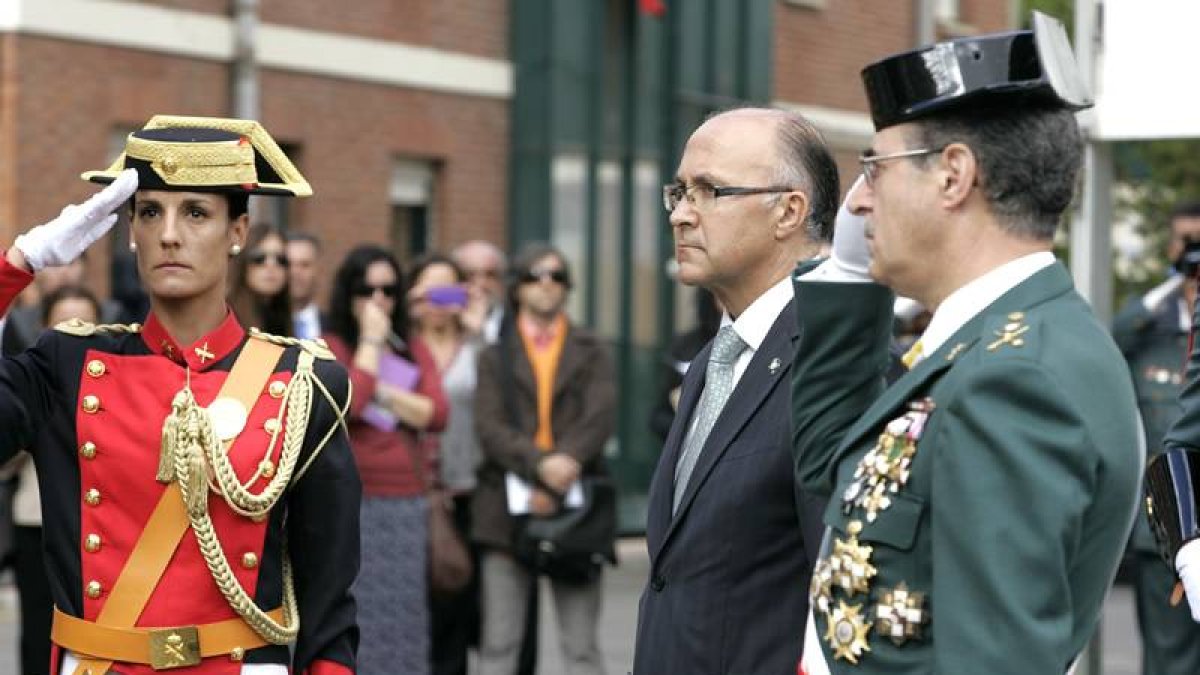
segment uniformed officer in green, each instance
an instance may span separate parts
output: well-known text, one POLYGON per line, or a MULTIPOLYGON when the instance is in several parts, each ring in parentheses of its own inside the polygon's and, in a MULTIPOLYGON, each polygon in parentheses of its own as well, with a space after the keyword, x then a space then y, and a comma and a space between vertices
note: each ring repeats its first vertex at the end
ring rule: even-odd
MULTIPOLYGON (((1131 299, 1114 320, 1113 336, 1129 365, 1145 430, 1147 449, 1152 457, 1161 452, 1164 435, 1180 415, 1178 396, 1182 385, 1191 315, 1196 295, 1196 261, 1184 257, 1188 241, 1200 245, 1200 203, 1181 205, 1173 212, 1167 254, 1175 266, 1168 279, 1143 296, 1131 299)), ((1171 606, 1169 600, 1176 578, 1171 568, 1164 564, 1146 519, 1139 516, 1135 521, 1129 549, 1134 579, 1137 615, 1142 637, 1143 673, 1157 675, 1194 675, 1200 672, 1200 626, 1194 622, 1185 606, 1171 606)))
POLYGON ((1134 391, 1118 350, 1051 252, 1056 225, 1070 202, 1082 157, 1082 140, 1072 112, 1090 104, 1076 72, 1062 24, 1036 14, 1033 30, 955 40, 885 59, 862 72, 877 133, 861 160, 865 179, 847 195, 846 210, 861 217, 840 219, 830 260, 796 278, 800 335, 793 375, 795 461, 800 488, 829 495, 826 536, 813 576, 802 673, 1064 674, 1092 636, 1133 520, 1142 466, 1134 391), (932 320, 907 360, 912 369, 884 391, 881 382, 887 362, 892 290, 932 309, 932 320))

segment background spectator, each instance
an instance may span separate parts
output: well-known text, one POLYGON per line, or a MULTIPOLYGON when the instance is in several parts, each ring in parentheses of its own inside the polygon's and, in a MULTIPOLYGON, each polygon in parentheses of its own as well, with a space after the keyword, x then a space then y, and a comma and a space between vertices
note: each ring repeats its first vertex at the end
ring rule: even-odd
MULTIPOLYGON (((474 404, 478 355, 485 345, 479 330, 489 306, 483 294, 468 292, 465 273, 451 258, 438 254, 429 254, 415 262, 412 271, 413 286, 409 294, 414 336, 427 346, 435 361, 449 405, 449 417, 445 431, 438 438, 438 478, 445 497, 452 500, 455 524, 464 540, 470 540, 470 500, 477 482, 476 475, 482 456, 474 426, 474 404)), ((447 596, 431 594, 432 656, 434 675, 466 675, 468 648, 478 633, 478 558, 475 554, 475 576, 459 593, 447 596)))
POLYGON ((320 262, 322 247, 319 239, 313 234, 301 232, 290 232, 287 237, 288 278, 296 336, 308 339, 320 337, 325 321, 320 312, 316 301, 321 277, 321 267, 320 262))
POLYGON ((271 224, 259 223, 250 227, 244 250, 234 258, 228 301, 244 328, 254 327, 271 334, 291 336, 294 332, 288 283, 288 261, 285 236, 279 228, 271 224))
POLYGON ((353 389, 349 428, 351 444, 363 483, 361 515, 362 567, 354 586, 361 637, 358 658, 358 675, 428 674, 430 661, 427 585, 427 505, 422 477, 431 470, 419 439, 422 433, 443 431, 448 410, 434 358, 418 338, 405 343, 398 337, 408 333, 401 269, 393 256, 382 248, 366 244, 351 251, 336 272, 329 312, 330 324, 326 338, 337 359, 348 368, 353 389))

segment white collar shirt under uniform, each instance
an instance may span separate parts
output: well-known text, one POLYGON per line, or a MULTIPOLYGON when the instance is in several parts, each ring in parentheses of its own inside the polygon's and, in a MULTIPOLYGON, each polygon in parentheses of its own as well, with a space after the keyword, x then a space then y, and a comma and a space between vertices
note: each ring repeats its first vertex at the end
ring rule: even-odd
POLYGON ((956 332, 974 317, 1010 290, 1055 262, 1055 256, 1049 252, 1043 251, 1017 258, 991 270, 954 291, 942 302, 933 315, 927 328, 921 337, 922 355, 932 355, 956 332))

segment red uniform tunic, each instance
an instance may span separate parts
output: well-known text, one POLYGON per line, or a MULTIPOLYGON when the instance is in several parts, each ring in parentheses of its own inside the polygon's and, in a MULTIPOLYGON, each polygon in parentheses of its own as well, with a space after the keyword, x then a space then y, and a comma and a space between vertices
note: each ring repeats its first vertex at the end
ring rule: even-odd
MULTIPOLYGON (((23 447, 33 451, 42 492, 48 577, 56 606, 69 615, 95 621, 166 485, 156 481, 163 424, 174 396, 188 381, 201 407, 213 402, 248 337, 231 313, 221 326, 191 345, 176 344, 152 314, 140 333, 100 333, 83 337, 48 331, 27 353, 0 361, 0 464, 23 447)), ((219 495, 209 493, 209 511, 222 547, 240 584, 263 610, 282 605, 284 539, 292 561, 301 625, 293 659, 286 646, 269 646, 245 652, 244 663, 287 663, 301 674, 353 673, 357 638, 354 603, 349 590, 358 568, 360 482, 344 431, 336 430, 306 474, 288 488, 267 519, 257 522, 234 513, 219 495)), ((238 617, 215 585, 189 527, 138 620, 139 628, 206 624, 238 617)), ((282 387, 292 379, 300 348, 288 347, 228 453, 240 480, 247 481, 267 454, 270 438, 267 421, 280 413, 282 387)), ((297 468, 301 467, 337 420, 334 409, 319 391, 314 391, 314 405, 297 468)), ((346 372, 332 360, 317 360, 313 370, 341 408, 349 395, 346 372)), ((0 260, 0 315, 32 277, 0 260)), ((226 656, 204 659, 199 666, 172 671, 180 673, 239 673, 242 664, 226 656)), ((114 671, 135 675, 154 673, 150 666, 117 663, 114 671)), ((269 458, 278 465, 283 434, 269 458)), ((249 489, 259 493, 268 480, 262 477, 249 489)))

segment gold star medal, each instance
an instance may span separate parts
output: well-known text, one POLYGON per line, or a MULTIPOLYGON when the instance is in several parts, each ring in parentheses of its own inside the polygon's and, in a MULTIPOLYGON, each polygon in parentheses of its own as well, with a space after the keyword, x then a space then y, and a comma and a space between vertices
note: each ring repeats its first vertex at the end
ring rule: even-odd
POLYGON ((858 658, 865 652, 871 651, 866 638, 872 626, 865 622, 861 614, 861 605, 847 606, 844 601, 839 601, 837 608, 827 614, 827 630, 825 638, 834 651, 834 658, 846 660, 853 664, 858 664, 858 658))
POLYGON ((868 593, 870 589, 870 581, 875 575, 877 571, 870 561, 873 550, 871 546, 860 545, 856 536, 863 529, 860 521, 852 521, 848 528, 850 536, 847 540, 834 539, 834 554, 829 559, 832 582, 851 596, 857 593, 868 593))

